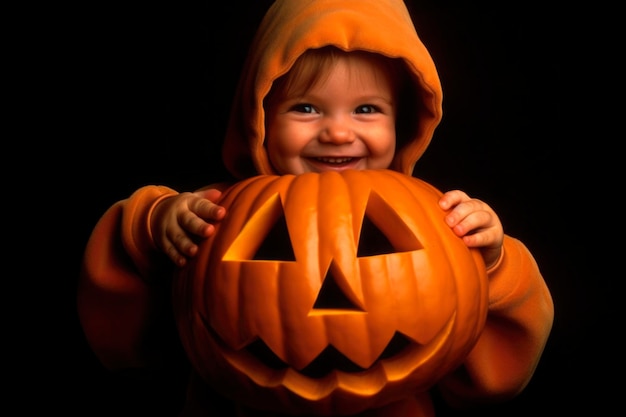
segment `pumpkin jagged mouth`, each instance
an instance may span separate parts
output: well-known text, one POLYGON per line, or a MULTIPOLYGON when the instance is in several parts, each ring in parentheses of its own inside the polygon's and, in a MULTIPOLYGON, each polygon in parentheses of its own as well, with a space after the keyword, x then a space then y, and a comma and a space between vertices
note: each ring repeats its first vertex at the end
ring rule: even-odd
POLYGON ((270 389, 282 386, 292 393, 308 400, 316 401, 326 397, 336 390, 342 391, 346 394, 355 394, 362 398, 369 398, 383 390, 390 381, 400 381, 414 374, 416 386, 430 387, 432 380, 431 374, 435 369, 429 361, 443 362, 446 356, 440 353, 454 328, 457 314, 453 313, 447 324, 433 339, 428 342, 429 348, 398 331, 394 335, 383 351, 369 367, 365 368, 358 366, 335 348, 328 346, 310 363, 301 370, 297 370, 277 357, 260 338, 241 348, 234 349, 223 342, 211 328, 206 328, 214 335, 212 339, 219 347, 220 353, 229 365, 259 387, 270 389), (415 372, 425 364, 429 364, 424 375, 415 372))
MULTIPOLYGON (((368 369, 357 365, 333 346, 329 345, 308 365, 298 372, 310 378, 322 378, 336 370, 351 373, 360 372, 368 369)), ((260 338, 246 346, 245 350, 266 366, 275 370, 290 368, 290 366, 279 358, 260 338)), ((385 349, 372 365, 373 366, 381 360, 395 356, 412 343, 409 338, 398 332, 396 332, 385 349)))

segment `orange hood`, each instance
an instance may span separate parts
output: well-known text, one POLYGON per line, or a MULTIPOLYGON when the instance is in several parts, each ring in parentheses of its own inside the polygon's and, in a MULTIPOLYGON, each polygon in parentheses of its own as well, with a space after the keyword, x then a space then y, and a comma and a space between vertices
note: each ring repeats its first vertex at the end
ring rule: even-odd
POLYGON ((360 50, 379 53, 388 57, 404 59, 415 80, 415 93, 422 105, 422 109, 416 110, 415 122, 419 125, 410 143, 398 151, 390 168, 411 175, 416 162, 425 151, 442 116, 442 91, 436 68, 429 53, 417 35, 407 8, 402 0, 276 0, 270 8, 261 23, 253 41, 239 81, 224 142, 223 153, 224 162, 229 171, 239 179, 259 174, 277 174, 270 163, 264 146, 265 134, 263 100, 275 80, 289 70, 299 56, 306 50, 331 45, 347 51, 360 50))

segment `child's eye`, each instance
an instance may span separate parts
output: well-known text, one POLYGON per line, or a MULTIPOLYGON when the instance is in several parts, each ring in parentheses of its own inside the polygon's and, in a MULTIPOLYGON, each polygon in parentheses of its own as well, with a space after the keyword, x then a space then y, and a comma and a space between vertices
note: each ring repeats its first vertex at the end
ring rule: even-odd
POLYGON ((379 110, 376 106, 367 104, 365 105, 361 105, 356 108, 355 112, 361 114, 365 113, 366 114, 371 113, 375 113, 379 112, 379 110))
POLYGON ((290 111, 298 112, 303 113, 314 113, 317 111, 316 110, 312 105, 304 103, 298 103, 300 104, 293 105, 290 109, 290 111))

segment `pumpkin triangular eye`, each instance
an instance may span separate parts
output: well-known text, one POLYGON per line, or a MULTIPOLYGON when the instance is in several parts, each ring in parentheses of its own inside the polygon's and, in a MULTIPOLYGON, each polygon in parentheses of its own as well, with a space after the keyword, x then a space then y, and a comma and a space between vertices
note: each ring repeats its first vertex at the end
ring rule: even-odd
POLYGON ((336 281, 332 274, 328 272, 323 282, 317 298, 312 309, 353 310, 361 311, 363 310, 351 302, 343 292, 336 282, 336 281))
POLYGON ((267 199, 250 217, 222 258, 226 261, 276 260, 295 262, 295 254, 292 246, 279 194, 277 194, 267 199))
POLYGON ((255 260, 268 260, 291 261, 295 261, 295 257, 284 215, 281 215, 270 229, 265 238, 261 240, 261 244, 252 259, 255 260))
POLYGON ((357 257, 363 257, 379 255, 393 253, 397 252, 389 240, 378 227, 375 226, 369 218, 365 216, 361 227, 361 231, 358 243, 357 257))
POLYGON ((372 191, 369 196, 362 224, 358 242, 357 257, 363 257, 397 253, 420 250, 423 246, 416 235, 407 224, 395 208, 391 206, 377 193, 372 191))

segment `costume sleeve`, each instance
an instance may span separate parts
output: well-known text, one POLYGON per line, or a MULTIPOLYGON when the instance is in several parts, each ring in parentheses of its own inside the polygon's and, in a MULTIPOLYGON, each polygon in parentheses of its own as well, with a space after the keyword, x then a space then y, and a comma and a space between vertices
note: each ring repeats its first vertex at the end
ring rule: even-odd
POLYGON ((538 364, 552 327, 554 316, 554 306, 549 290, 532 255, 521 241, 505 235, 503 255, 499 265, 489 273, 489 308, 485 327, 475 346, 462 366, 439 384, 443 397, 453 406, 461 407, 471 403, 509 399, 520 393, 529 382, 538 364))
POLYGON ((118 202, 108 209, 97 223, 91 234, 86 246, 80 273, 77 298, 78 314, 86 339, 98 358, 106 368, 114 370, 146 367, 158 359, 157 353, 149 350, 155 348, 155 340, 160 330, 156 324, 161 316, 169 311, 172 265, 168 264, 163 255, 158 253, 153 243, 148 224, 152 207, 163 197, 176 194, 174 190, 160 186, 147 186, 137 190, 130 198, 118 202))

